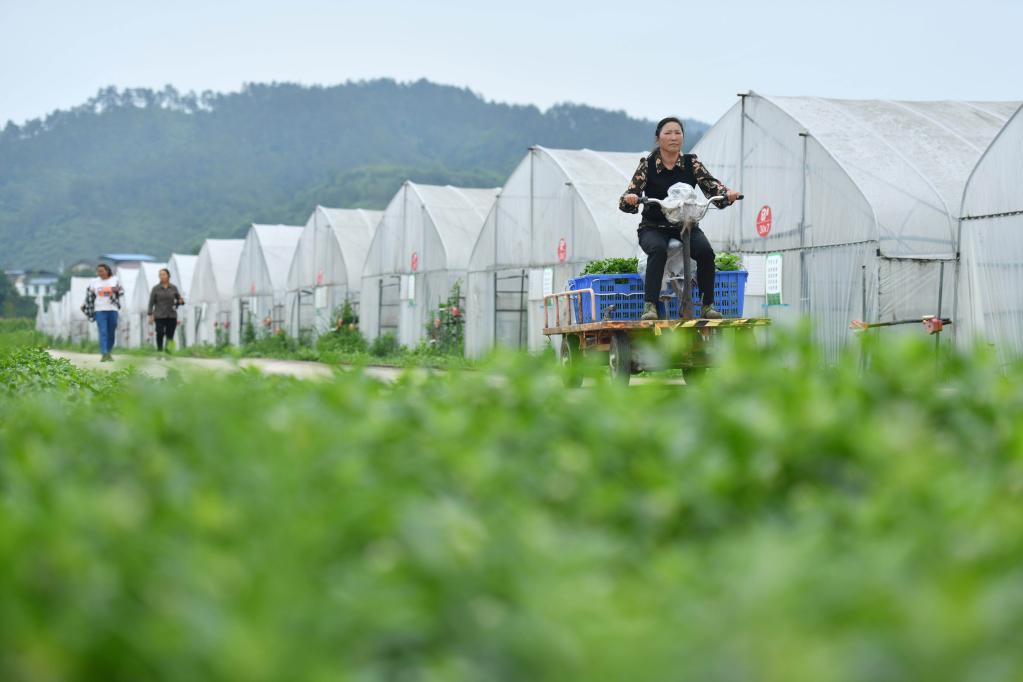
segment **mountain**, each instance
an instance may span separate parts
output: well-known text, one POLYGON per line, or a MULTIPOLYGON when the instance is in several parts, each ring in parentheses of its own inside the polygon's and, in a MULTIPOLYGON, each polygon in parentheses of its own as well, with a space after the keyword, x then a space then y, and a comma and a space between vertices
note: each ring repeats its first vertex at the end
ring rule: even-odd
MULTIPOLYGON (((173 250, 195 251, 206 237, 241 236, 251 222, 302 224, 316 204, 343 207, 382 208, 404 180, 472 186, 499 186, 530 145, 627 151, 645 147, 651 142, 653 123, 615 112, 569 103, 547 109, 487 101, 470 90, 420 81, 412 83, 372 80, 319 88, 286 83, 250 84, 237 93, 180 93, 170 86, 160 90, 105 88, 83 105, 17 126, 10 122, 0 133, 0 263, 5 267, 46 267, 111 251, 146 252, 163 259, 173 250)), ((707 125, 687 120, 688 146, 695 144, 707 125)))

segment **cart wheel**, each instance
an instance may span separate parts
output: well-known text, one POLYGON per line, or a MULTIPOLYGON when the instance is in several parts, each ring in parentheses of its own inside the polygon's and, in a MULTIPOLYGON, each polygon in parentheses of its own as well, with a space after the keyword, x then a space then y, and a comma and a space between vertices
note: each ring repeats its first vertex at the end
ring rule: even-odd
POLYGON ((583 381, 583 376, 581 362, 580 341, 578 336, 565 334, 562 338, 559 358, 563 381, 566 388, 577 388, 581 386, 583 381))
POLYGON ((686 385, 693 385, 701 382, 706 378, 709 367, 691 367, 683 370, 683 377, 686 385))
POLYGON ((627 333, 617 332, 612 337, 610 343, 609 361, 610 375, 613 382, 628 386, 631 376, 632 363, 631 352, 631 340, 627 333))

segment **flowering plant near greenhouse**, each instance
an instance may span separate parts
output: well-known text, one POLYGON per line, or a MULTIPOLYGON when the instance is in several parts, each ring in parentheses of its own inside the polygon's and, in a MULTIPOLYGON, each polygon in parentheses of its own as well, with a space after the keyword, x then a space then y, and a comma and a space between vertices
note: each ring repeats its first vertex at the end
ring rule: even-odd
POLYGON ((1023 554, 1023 368, 1000 366, 985 355, 943 357, 938 372, 932 345, 909 343, 871 349, 869 370, 851 355, 826 370, 814 344, 776 331, 770 348, 724 348, 713 373, 697 386, 653 384, 626 390, 599 380, 589 389, 567 393, 546 361, 526 356, 497 357, 484 371, 409 376, 390 386, 353 371, 322 383, 251 374, 177 376, 162 381, 82 372, 29 348, 4 348, 0 374, 0 402, 0 679, 403 679, 468 680, 665 679, 807 681, 902 679, 1008 679, 1023 666, 1023 648, 1014 645, 1023 624, 1019 571, 1023 554), (22 381, 22 374, 55 376, 54 381, 22 381))

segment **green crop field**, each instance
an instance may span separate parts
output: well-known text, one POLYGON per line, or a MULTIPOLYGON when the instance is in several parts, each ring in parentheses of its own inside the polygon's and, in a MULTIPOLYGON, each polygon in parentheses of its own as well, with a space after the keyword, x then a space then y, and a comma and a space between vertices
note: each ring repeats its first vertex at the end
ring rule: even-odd
POLYGON ((936 365, 933 343, 898 343, 873 348, 867 370, 854 353, 828 368, 805 336, 777 334, 771 348, 723 350, 717 369, 696 386, 653 384, 624 389, 602 381, 580 391, 565 390, 547 360, 518 356, 498 357, 482 370, 408 377, 389 386, 352 371, 327 382, 303 382, 245 372, 150 379, 129 372, 89 373, 44 354, 30 330, 6 325, 0 347, 0 680, 247 680, 446 681, 450 680, 977 681, 1019 679, 1023 659, 1023 369, 999 366, 986 355, 947 355, 936 365))

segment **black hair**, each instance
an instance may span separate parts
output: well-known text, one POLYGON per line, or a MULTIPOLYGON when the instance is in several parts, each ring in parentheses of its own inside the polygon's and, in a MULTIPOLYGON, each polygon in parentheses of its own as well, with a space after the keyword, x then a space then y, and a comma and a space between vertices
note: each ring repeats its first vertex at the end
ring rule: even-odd
POLYGON ((112 276, 113 273, 111 268, 108 264, 104 263, 100 263, 97 265, 97 269, 100 268, 104 268, 106 271, 108 276, 112 276))
POLYGON ((670 116, 662 119, 658 122, 655 131, 655 138, 659 137, 660 132, 666 124, 673 122, 678 124, 682 130, 683 136, 685 133, 684 125, 682 120, 674 116, 670 116))
POLYGON ((171 276, 171 274, 168 268, 162 268, 158 271, 161 272, 159 273, 166 272, 168 276, 168 281, 170 280, 171 276))

